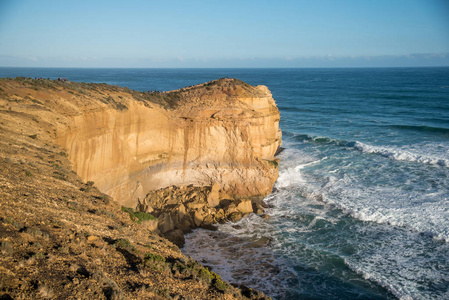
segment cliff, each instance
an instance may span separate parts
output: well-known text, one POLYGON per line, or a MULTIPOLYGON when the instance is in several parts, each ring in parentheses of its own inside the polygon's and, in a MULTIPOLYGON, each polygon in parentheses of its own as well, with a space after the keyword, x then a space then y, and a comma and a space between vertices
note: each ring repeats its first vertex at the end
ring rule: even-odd
POLYGON ((280 143, 280 134, 277 127, 279 114, 266 87, 253 87, 236 80, 225 79, 168 93, 142 93, 103 84, 88 84, 19 78, 0 80, 0 252, 0 298, 5 299, 15 298, 108 299, 161 299, 169 297, 180 299, 225 299, 264 298, 263 294, 247 289, 237 289, 222 281, 219 276, 183 255, 176 246, 156 234, 154 217, 145 213, 123 208, 101 191, 106 192, 122 204, 135 207, 140 199, 153 205, 154 212, 162 210, 159 218, 161 230, 173 235, 171 213, 163 209, 173 195, 179 195, 177 214, 182 204, 192 212, 196 226, 212 222, 197 205, 202 201, 213 207, 229 198, 237 202, 226 207, 230 213, 251 211, 251 202, 246 197, 258 198, 270 192, 277 175, 277 164, 273 155, 280 143))
POLYGON ((153 103, 136 101, 131 95, 120 91, 114 93, 108 92, 106 97, 122 106, 121 110, 101 102, 91 103, 76 114, 68 117, 65 124, 59 124, 57 131, 58 144, 66 148, 74 169, 85 181, 94 181, 97 187, 123 205, 135 207, 138 198, 143 199, 148 191, 173 185, 210 185, 217 183, 223 193, 231 195, 235 198, 263 197, 270 193, 278 174, 274 155, 281 142, 279 127, 279 113, 268 89, 263 86, 253 87, 237 80, 223 79, 206 84, 167 93, 165 97, 176 99, 176 103, 172 109, 166 109, 153 103))
POLYGON ((73 83, 59 83, 51 88, 39 88, 39 80, 28 86, 18 86, 16 82, 5 82, 2 87, 5 92, 32 103, 33 115, 52 125, 55 131, 51 132, 57 143, 66 150, 74 171, 85 181, 93 181, 98 188, 119 203, 127 206, 136 207, 138 197, 142 200, 150 190, 176 185, 219 185, 221 192, 236 198, 262 198, 269 194, 278 175, 277 162, 274 155, 281 143, 281 133, 279 129, 279 112, 269 90, 264 86, 254 87, 236 79, 223 79, 167 93, 141 93, 108 85, 89 85, 73 83))

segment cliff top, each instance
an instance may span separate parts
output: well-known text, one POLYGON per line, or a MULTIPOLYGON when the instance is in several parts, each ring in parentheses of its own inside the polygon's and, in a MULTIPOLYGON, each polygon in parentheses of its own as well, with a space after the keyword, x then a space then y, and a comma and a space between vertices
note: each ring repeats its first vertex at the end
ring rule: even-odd
MULTIPOLYGON (((81 106, 77 101, 88 100, 87 106, 92 106, 92 100, 97 100, 111 107, 121 110, 127 109, 127 102, 131 99, 141 102, 148 106, 157 105, 169 110, 180 109, 187 105, 202 106, 220 103, 222 107, 224 100, 232 102, 239 98, 252 98, 262 96, 266 93, 267 89, 252 86, 238 79, 224 78, 172 91, 152 91, 140 92, 124 87, 102 83, 93 83, 73 82, 65 80, 36 79, 21 77, 15 78, 0 78, 0 97, 15 101, 19 98, 30 98, 27 100, 40 99, 45 99, 57 96, 61 98, 66 98, 71 100, 76 105, 81 106)), ((41 104, 36 101, 33 101, 38 105, 41 104)), ((230 103, 225 103, 229 107, 230 103)))

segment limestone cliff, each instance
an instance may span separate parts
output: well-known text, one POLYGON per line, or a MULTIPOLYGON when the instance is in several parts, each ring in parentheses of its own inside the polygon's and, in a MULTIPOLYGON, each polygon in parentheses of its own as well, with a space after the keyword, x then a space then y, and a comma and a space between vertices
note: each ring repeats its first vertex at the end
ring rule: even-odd
POLYGON ((122 88, 100 84, 56 83, 52 87, 26 86, 17 87, 13 82, 3 83, 3 91, 13 94, 19 99, 25 97, 34 102, 40 119, 53 125, 55 132, 41 132, 55 136, 59 145, 66 149, 74 170, 86 181, 93 181, 97 187, 123 205, 135 207, 139 198, 143 199, 149 191, 174 185, 178 186, 191 184, 199 186, 217 184, 223 194, 236 198, 260 198, 270 193, 278 174, 277 161, 274 155, 281 143, 281 133, 279 129, 279 112, 268 88, 264 86, 252 86, 236 79, 221 79, 212 82, 164 93, 159 92, 141 93, 122 88))

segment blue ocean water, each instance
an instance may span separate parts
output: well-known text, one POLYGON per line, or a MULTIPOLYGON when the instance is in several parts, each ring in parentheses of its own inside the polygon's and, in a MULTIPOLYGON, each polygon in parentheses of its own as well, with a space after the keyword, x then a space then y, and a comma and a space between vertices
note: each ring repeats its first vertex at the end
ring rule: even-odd
POLYGON ((275 191, 265 201, 275 206, 267 211, 272 217, 268 220, 253 215, 237 223, 220 225, 218 231, 197 230, 188 235, 184 252, 211 267, 229 281, 242 283, 262 290, 277 299, 449 299, 449 68, 321 69, 50 69, 0 68, 0 77, 65 77, 73 81, 104 82, 139 90, 171 90, 223 77, 236 77, 254 85, 263 84, 268 86, 281 111, 281 126, 285 151, 280 154, 280 174, 275 191))

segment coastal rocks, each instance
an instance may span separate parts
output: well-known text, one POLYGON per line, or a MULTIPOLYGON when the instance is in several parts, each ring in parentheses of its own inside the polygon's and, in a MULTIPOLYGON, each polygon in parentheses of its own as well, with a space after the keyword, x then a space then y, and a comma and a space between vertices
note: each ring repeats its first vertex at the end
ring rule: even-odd
POLYGON ((214 207, 218 206, 220 198, 218 197, 220 196, 219 191, 220 191, 219 187, 217 183, 214 183, 212 186, 211 190, 207 198, 207 202, 209 206, 214 207))
POLYGON ((238 212, 234 212, 232 213, 228 216, 228 220, 232 222, 237 222, 241 220, 242 218, 242 213, 238 212))
POLYGON ((265 219, 271 219, 270 215, 266 214, 263 214, 259 216, 262 218, 265 219))
POLYGON ((239 211, 243 214, 245 214, 253 212, 253 210, 251 200, 247 199, 241 199, 243 200, 239 200, 236 209, 239 211))
POLYGON ((264 211, 264 207, 261 204, 257 203, 253 203, 252 206, 252 208, 254 212, 255 213, 259 215, 263 214, 265 210, 264 211))
POLYGON ((169 240, 181 247, 184 242, 183 234, 199 227, 209 229, 213 223, 229 221, 236 222, 242 219, 242 217, 252 212, 259 213, 261 205, 260 202, 254 203, 249 199, 224 199, 230 197, 224 193, 220 193, 219 187, 216 183, 211 186, 183 186, 179 187, 173 186, 157 190, 150 191, 144 199, 138 203, 136 210, 149 213, 158 218, 158 223, 157 228, 161 234, 169 240))

